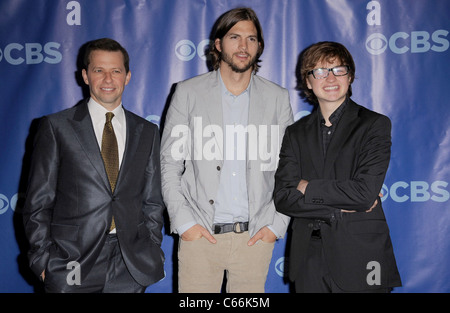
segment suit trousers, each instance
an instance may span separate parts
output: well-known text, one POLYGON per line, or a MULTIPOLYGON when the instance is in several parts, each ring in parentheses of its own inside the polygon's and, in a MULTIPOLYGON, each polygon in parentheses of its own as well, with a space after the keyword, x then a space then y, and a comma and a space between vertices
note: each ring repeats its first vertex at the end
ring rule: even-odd
MULTIPOLYGON (((67 284, 66 282, 60 290, 55 290, 55 286, 52 282, 51 276, 44 280, 46 292, 58 292, 81 293, 141 293, 145 292, 146 287, 142 286, 136 282, 129 272, 123 260, 120 249, 118 239, 116 235, 108 235, 101 252, 96 262, 88 274, 85 279, 81 280, 80 284, 67 284)), ((80 268, 81 272, 84 269, 80 268)))
POLYGON ((227 233, 214 235, 217 241, 214 245, 203 237, 197 240, 191 241, 184 241, 180 239, 178 254, 178 262, 179 268, 178 279, 179 293, 204 293, 221 292, 225 272, 226 276, 226 292, 235 293, 262 293, 265 289, 265 284, 274 246, 274 243, 266 243, 260 240, 254 246, 247 246, 250 237, 248 232, 239 233, 229 232, 227 233))
MULTIPOLYGON (((295 286, 295 291, 298 293, 344 293, 348 292, 339 287, 335 282, 329 272, 327 263, 325 257, 321 238, 311 237, 311 238, 306 255, 306 263, 305 263, 307 271, 303 275, 299 274, 294 282, 295 286)), ((360 291, 357 293, 386 293, 390 292, 390 289, 383 288, 379 289, 373 289, 364 291, 360 291)))

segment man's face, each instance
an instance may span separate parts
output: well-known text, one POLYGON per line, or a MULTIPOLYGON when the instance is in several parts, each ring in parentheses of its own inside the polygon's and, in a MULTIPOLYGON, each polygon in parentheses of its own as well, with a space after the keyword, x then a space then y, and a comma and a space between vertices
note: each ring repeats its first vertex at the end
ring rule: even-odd
MULTIPOLYGON (((320 105, 329 104, 336 106, 340 105, 345 99, 350 85, 351 78, 349 74, 342 76, 335 76, 333 72, 329 72, 328 77, 320 79, 315 79, 312 74, 307 76, 307 85, 309 89, 312 89, 318 100, 320 105)), ((342 65, 339 61, 335 59, 332 63, 324 62, 320 62, 313 68, 331 68, 342 65)))
POLYGON ((217 50, 221 52, 221 66, 229 66, 234 72, 243 73, 251 69, 257 60, 260 45, 258 41, 256 26, 250 21, 240 21, 233 26, 222 39, 216 39, 215 44, 217 50))
POLYGON ((90 55, 90 63, 87 70, 83 69, 82 72, 83 79, 90 89, 90 94, 93 99, 107 109, 111 111, 121 103, 122 95, 125 87, 128 83, 131 76, 130 72, 126 73, 124 63, 123 54, 119 51, 115 51, 93 50, 90 55))

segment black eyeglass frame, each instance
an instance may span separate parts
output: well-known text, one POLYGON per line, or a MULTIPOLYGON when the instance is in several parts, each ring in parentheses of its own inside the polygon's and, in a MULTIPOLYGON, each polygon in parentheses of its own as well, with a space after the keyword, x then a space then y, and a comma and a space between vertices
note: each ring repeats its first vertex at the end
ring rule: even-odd
POLYGON ((329 72, 333 72, 333 76, 334 75, 338 77, 348 75, 350 71, 350 66, 346 65, 339 65, 341 66, 336 66, 332 68, 317 68, 307 72, 307 75, 313 75, 314 79, 321 79, 326 78, 329 76, 329 72), (317 70, 327 70, 326 75, 327 76, 317 78, 313 72, 317 70), (335 69, 345 67, 347 70, 348 71, 344 74, 340 75, 336 75, 335 70, 335 69))

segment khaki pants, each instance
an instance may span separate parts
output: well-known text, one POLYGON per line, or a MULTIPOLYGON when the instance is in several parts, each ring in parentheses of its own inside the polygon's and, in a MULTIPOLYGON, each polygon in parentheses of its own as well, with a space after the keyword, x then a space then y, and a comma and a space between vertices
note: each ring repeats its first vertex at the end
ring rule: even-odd
POLYGON ((207 293, 220 292, 222 286, 224 270, 227 274, 227 282, 226 291, 233 293, 263 293, 274 246, 274 243, 266 243, 260 240, 254 245, 250 247, 246 244, 250 239, 248 231, 239 234, 232 232, 214 235, 217 241, 215 244, 210 243, 207 239, 203 238, 193 241, 184 241, 180 239, 178 258, 179 271, 178 275, 179 293, 207 293))

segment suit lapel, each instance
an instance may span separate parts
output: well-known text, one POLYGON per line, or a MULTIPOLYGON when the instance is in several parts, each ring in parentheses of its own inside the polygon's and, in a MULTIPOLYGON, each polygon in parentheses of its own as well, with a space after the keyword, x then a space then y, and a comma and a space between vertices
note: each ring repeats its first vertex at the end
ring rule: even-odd
POLYGON ((335 132, 328 147, 325 162, 324 174, 326 175, 332 169, 342 147, 357 124, 358 114, 358 108, 353 101, 349 100, 344 112, 339 122, 335 132))
POLYGON ((135 119, 132 116, 130 112, 124 109, 126 120, 126 142, 123 156, 116 187, 116 191, 120 188, 120 184, 129 168, 132 166, 133 156, 134 156, 140 141, 143 125, 137 123, 135 119))
POLYGON ((86 101, 78 105, 75 112, 73 120, 69 120, 74 130, 76 136, 80 144, 85 152, 87 157, 90 161, 93 166, 102 179, 106 187, 110 190, 110 185, 107 176, 100 150, 93 128, 92 121, 90 117, 89 112, 87 106, 87 99, 86 101))
MULTIPOLYGON (((251 161, 256 155, 262 151, 270 152, 271 150, 272 140, 276 140, 279 138, 271 138, 271 131, 270 126, 264 118, 265 113, 268 103, 262 97, 264 91, 259 83, 257 78, 253 76, 251 81, 249 98, 250 99, 248 111, 248 117, 246 139, 247 140, 246 149, 247 169, 249 169, 251 161), (257 144, 251 142, 252 138, 249 137, 251 127, 256 127, 257 137, 257 144), (266 125, 267 127, 266 132, 260 130, 260 125, 266 125), (266 147, 260 147, 265 143, 266 147), (250 151, 250 149, 257 150, 255 151, 250 151)), ((247 177, 250 177, 252 171, 248 171, 247 177)), ((262 156, 258 155, 258 159, 262 156)))
POLYGON ((248 125, 253 125, 257 126, 263 124, 265 111, 267 103, 261 96, 264 94, 264 90, 260 90, 261 86, 258 84, 258 80, 253 77, 250 88, 250 100, 248 116, 248 125))
POLYGON ((308 151, 310 155, 311 161, 318 175, 320 176, 323 174, 324 166, 324 162, 322 140, 320 130, 319 120, 318 113, 318 108, 312 114, 306 126, 307 127, 306 132, 307 135, 305 136, 306 146, 308 147, 308 151))
POLYGON ((204 127, 211 125, 217 125, 222 131, 222 142, 219 141, 217 134, 214 135, 216 142, 216 147, 220 148, 219 155, 224 157, 223 150, 225 130, 223 126, 223 117, 222 96, 222 92, 218 74, 220 75, 219 71, 215 71, 211 73, 209 83, 210 83, 207 89, 203 103, 205 105, 206 119, 203 123, 201 131, 203 132, 204 127))

